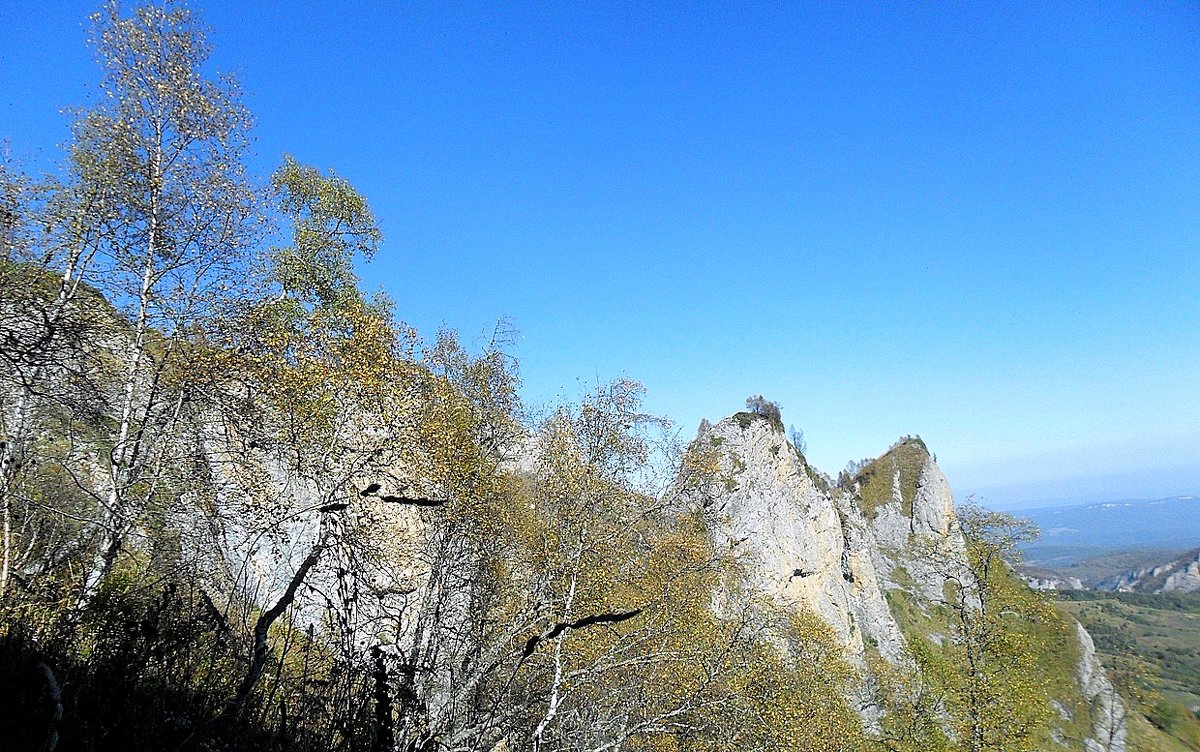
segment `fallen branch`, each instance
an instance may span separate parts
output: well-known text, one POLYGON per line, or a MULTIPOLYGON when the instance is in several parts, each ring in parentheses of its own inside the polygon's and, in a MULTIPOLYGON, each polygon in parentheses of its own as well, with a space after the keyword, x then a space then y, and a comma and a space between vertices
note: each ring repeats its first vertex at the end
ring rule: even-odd
POLYGON ((580 629, 599 624, 614 624, 623 622, 638 616, 643 610, 639 608, 632 611, 621 613, 611 613, 595 615, 582 618, 573 622, 561 622, 557 624, 548 632, 542 635, 536 635, 529 638, 523 651, 523 658, 527 658, 535 651, 538 644, 545 639, 554 639, 568 629, 580 629))

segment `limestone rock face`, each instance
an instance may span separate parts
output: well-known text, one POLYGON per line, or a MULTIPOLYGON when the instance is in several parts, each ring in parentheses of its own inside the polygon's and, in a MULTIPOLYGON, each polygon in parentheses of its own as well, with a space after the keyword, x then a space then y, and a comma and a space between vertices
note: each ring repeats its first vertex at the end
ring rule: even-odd
POLYGON ((837 502, 825 479, 808 466, 777 427, 761 417, 743 413, 712 426, 703 425, 694 447, 713 456, 719 469, 710 484, 684 492, 705 508, 717 547, 730 550, 743 562, 751 588, 782 606, 810 608, 829 625, 852 659, 863 660, 868 642, 889 660, 900 660, 905 642, 888 608, 873 551, 878 549, 872 528, 849 498, 837 502))
MULTIPOLYGON (((347 473, 332 482, 298 473, 280 453, 266 448, 248 448, 233 428, 214 414, 196 423, 196 457, 206 464, 212 491, 204 504, 185 504, 178 507, 175 527, 189 536, 182 549, 191 552, 205 592, 217 602, 247 596, 265 608, 277 602, 304 561, 324 541, 334 541, 354 529, 358 535, 371 535, 378 553, 404 565, 377 575, 373 597, 355 597, 355 616, 367 625, 387 614, 408 611, 427 586, 428 574, 422 564, 426 529, 418 511, 410 506, 382 503, 378 497, 389 494, 427 493, 411 470, 400 463, 358 475, 347 473), (373 484, 376 491, 369 496, 356 496, 351 509, 344 502, 349 489, 363 489, 373 484)), ((328 617, 324 594, 341 595, 338 571, 349 566, 336 546, 323 545, 316 564, 304 579, 306 585, 292 605, 291 616, 300 626, 322 628, 328 617)), ((355 639, 368 646, 375 637, 364 629, 355 639)))
POLYGON ((1092 736, 1084 741, 1085 752, 1126 752, 1127 726, 1126 710, 1096 656, 1095 646, 1090 634, 1077 622, 1076 628, 1081 648, 1081 657, 1078 669, 1078 683, 1092 710, 1092 736))
MULTIPOLYGON (((746 588, 784 608, 809 608, 830 626, 852 663, 864 669, 873 651, 893 665, 915 669, 901 626, 885 594, 898 590, 920 610, 945 601, 948 582, 971 583, 966 543, 957 518, 949 483, 920 439, 904 438, 858 473, 836 485, 811 467, 786 439, 780 428, 761 416, 741 412, 712 426, 704 421, 690 451, 708 471, 698 480, 683 472, 675 492, 684 503, 704 510, 715 545, 733 554, 742 565, 746 588)), ((1093 733, 1084 746, 1088 752, 1125 750, 1125 709, 1095 656, 1091 638, 1078 626, 1082 657, 1078 670, 1078 690, 1091 708, 1093 733)), ((882 710, 859 697, 864 719, 871 725, 882 710)))
POLYGON ((868 524, 857 504, 850 503, 850 496, 835 497, 841 516, 845 546, 845 562, 849 575, 849 600, 852 614, 865 640, 876 648, 883 658, 894 664, 905 662, 906 646, 899 626, 891 611, 885 596, 885 584, 877 564, 879 547, 868 524))
POLYGON ((1085 588, 1080 578, 1068 576, 1064 577, 1023 573, 1022 578, 1032 589, 1045 591, 1066 590, 1080 590, 1085 588))
POLYGON ((969 575, 965 566, 965 543, 955 515, 952 492, 944 475, 919 439, 903 439, 862 470, 856 485, 860 502, 877 542, 875 553, 876 563, 889 588, 913 590, 926 600, 941 600, 947 580, 967 581, 969 575))
POLYGON ((1190 560, 1182 562, 1180 567, 1167 575, 1161 592, 1194 592, 1200 589, 1200 550, 1190 560))
POLYGON ((783 605, 808 604, 833 628, 844 644, 861 648, 861 640, 851 622, 848 595, 841 572, 843 538, 837 512, 806 474, 781 433, 764 420, 755 419, 744 429, 733 419, 716 425, 705 439, 722 450, 722 470, 729 482, 726 491, 717 495, 709 510, 716 524, 713 529, 718 544, 735 552, 746 564, 755 588, 783 605))
POLYGON ((1180 557, 1159 565, 1135 570, 1103 580, 1097 585, 1095 589, 1127 592, 1166 593, 1171 592, 1188 593, 1200 591, 1200 549, 1196 549, 1180 557))

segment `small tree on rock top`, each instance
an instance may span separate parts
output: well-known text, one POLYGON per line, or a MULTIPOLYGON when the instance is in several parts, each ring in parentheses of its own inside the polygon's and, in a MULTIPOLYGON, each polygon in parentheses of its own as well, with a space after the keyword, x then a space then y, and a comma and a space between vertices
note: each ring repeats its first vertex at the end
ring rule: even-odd
POLYGON ((748 411, 766 418, 774 425, 782 431, 782 425, 781 409, 778 403, 768 400, 760 394, 751 396, 746 399, 746 406, 748 411))

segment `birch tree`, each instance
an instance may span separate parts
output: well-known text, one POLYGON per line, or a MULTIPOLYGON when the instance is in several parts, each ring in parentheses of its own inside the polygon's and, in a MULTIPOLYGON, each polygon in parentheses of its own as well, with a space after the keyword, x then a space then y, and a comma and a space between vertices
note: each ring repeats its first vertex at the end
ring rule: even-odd
MULTIPOLYGON (((927 640, 911 640, 909 648, 948 717, 954 748, 968 752, 1009 751, 1039 749, 1049 736, 1054 717, 1049 686, 1057 672, 1049 666, 1075 652, 1073 632, 1043 597, 1029 588, 1015 573, 1010 562, 1016 560, 1019 544, 1038 535, 1034 524, 1001 512, 989 511, 968 503, 955 510, 967 548, 962 553, 931 542, 917 549, 946 579, 945 596, 934 613, 944 620, 950 636, 940 647, 927 640)), ((1071 687, 1058 687, 1065 697, 1071 687)), ((1064 675, 1072 677, 1073 664, 1064 675)))
POLYGON ((209 52, 205 29, 193 13, 179 3, 139 7, 126 17, 115 2, 109 2, 93 19, 91 40, 104 73, 100 86, 100 101, 76 119, 71 156, 71 176, 103 209, 96 214, 99 264, 95 282, 128 319, 109 334, 116 361, 111 410, 115 426, 108 450, 105 489, 98 500, 99 547, 85 577, 80 603, 85 606, 96 592, 138 521, 139 508, 158 491, 158 474, 169 458, 168 440, 187 392, 187 373, 183 363, 190 338, 212 321, 247 274, 248 255, 254 235, 253 195, 242 172, 250 119, 232 78, 206 76, 204 68, 209 52))
POLYGON ((382 237, 366 201, 343 177, 319 172, 288 157, 272 178, 273 202, 289 241, 272 250, 268 278, 272 284, 216 332, 219 346, 206 353, 205 370, 213 376, 210 403, 218 407, 224 435, 207 443, 216 476, 237 491, 230 495, 242 501, 221 512, 237 530, 232 561, 231 601, 241 591, 248 621, 256 600, 268 606, 255 622, 252 653, 256 658, 230 707, 246 707, 268 660, 268 636, 272 623, 296 618, 296 609, 324 612, 325 640, 337 649, 342 686, 329 690, 343 698, 343 710, 353 704, 367 648, 360 646, 364 575, 379 568, 369 557, 372 542, 363 535, 374 492, 366 490, 386 469, 413 465, 421 371, 414 365, 412 336, 393 322, 388 304, 362 294, 353 270, 354 261, 371 259, 382 237), (276 569, 289 573, 279 583, 251 582, 250 561, 268 547, 276 553, 276 569))

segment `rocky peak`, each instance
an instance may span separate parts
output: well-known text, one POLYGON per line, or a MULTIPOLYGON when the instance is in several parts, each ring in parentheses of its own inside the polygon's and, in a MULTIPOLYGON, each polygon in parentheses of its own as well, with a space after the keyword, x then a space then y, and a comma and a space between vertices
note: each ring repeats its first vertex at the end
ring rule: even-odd
POLYGON ((857 488, 863 513, 870 520, 874 520, 883 506, 892 503, 898 504, 902 515, 908 517, 914 517, 914 506, 917 501, 917 492, 923 480, 930 480, 930 473, 940 476, 935 461, 920 437, 904 437, 897 441, 884 453, 864 466, 853 478, 853 485, 857 488))
POLYGON ((772 421, 752 413, 738 413, 714 425, 703 422, 690 451, 709 470, 703 481, 680 488, 683 496, 704 509, 712 536, 719 549, 730 551, 742 564, 751 590, 766 596, 780 606, 810 608, 828 624, 852 657, 863 658, 865 641, 878 646, 886 657, 899 657, 904 641, 887 607, 871 553, 874 545, 869 529, 856 510, 841 510, 826 478, 809 465, 772 421))
POLYGON ((874 540, 873 554, 876 567, 889 589, 917 590, 927 599, 940 599, 947 576, 964 577, 965 572, 945 572, 947 563, 965 559, 965 544, 955 516, 953 495, 947 480, 923 441, 918 437, 903 437, 876 459, 866 464, 852 479, 842 503, 857 507, 874 540), (939 552, 939 567, 931 564, 930 553, 939 552))
MULTIPOLYGON (((702 422, 674 492, 685 505, 704 512, 713 544, 740 562, 746 592, 784 608, 808 608, 829 625, 851 662, 869 673, 873 655, 907 672, 915 669, 908 639, 945 640, 946 634, 913 632, 915 621, 934 619, 944 606, 947 581, 971 582, 966 545, 955 511, 950 485, 922 440, 904 437, 853 477, 836 486, 808 464, 787 439, 779 425, 755 413, 738 413, 717 423, 702 422), (893 610, 888 598, 902 604, 893 610)), ((1085 657, 1075 682, 1086 703, 1104 707, 1092 737, 1109 741, 1103 749, 1124 750, 1123 708, 1095 659, 1085 657)), ((875 724, 882 713, 872 697, 856 698, 865 722, 875 724)), ((1089 641, 1079 638, 1086 657, 1089 641)))

